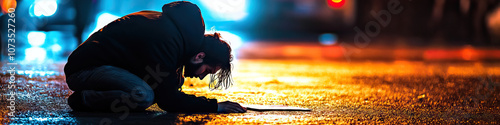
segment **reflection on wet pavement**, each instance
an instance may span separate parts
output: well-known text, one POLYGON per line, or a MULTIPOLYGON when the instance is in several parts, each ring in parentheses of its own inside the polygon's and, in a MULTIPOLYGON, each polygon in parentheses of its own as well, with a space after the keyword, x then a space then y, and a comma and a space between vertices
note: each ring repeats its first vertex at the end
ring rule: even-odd
POLYGON ((35 67, 21 66, 17 73, 17 85, 15 89, 8 89, 8 74, 2 69, 1 100, 1 124, 18 123, 47 124, 84 124, 88 123, 99 124, 138 124, 200 123, 215 124, 243 124, 247 123, 292 124, 308 123, 315 124, 378 123, 399 124, 403 123, 418 124, 426 123, 431 124, 441 123, 446 124, 499 124, 500 114, 500 63, 490 62, 419 62, 401 61, 379 62, 342 62, 320 61, 290 60, 237 60, 234 75, 235 85, 228 90, 220 91, 209 91, 206 80, 187 79, 182 90, 188 93, 211 98, 216 98, 220 101, 230 100, 245 104, 278 105, 284 105, 311 108, 312 112, 302 112, 298 111, 290 112, 281 111, 261 112, 251 111, 239 114, 177 114, 164 112, 155 105, 149 108, 147 112, 125 114, 72 112, 66 102, 66 98, 72 93, 65 84, 62 68, 63 64, 55 64, 48 67, 35 67), (10 91, 16 91, 15 109, 16 117, 7 117, 10 110, 7 106, 10 91))

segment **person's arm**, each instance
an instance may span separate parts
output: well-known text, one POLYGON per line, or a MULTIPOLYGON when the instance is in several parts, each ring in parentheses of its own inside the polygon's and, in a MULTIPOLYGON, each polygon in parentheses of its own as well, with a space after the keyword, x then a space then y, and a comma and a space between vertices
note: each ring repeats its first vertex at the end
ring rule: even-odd
POLYGON ((160 85, 155 90, 155 96, 157 104, 160 108, 168 112, 209 112, 232 113, 243 113, 247 111, 247 110, 237 103, 228 101, 217 103, 217 99, 209 99, 202 96, 198 97, 194 95, 185 94, 177 89, 181 87, 177 85, 183 85, 184 79, 182 76, 171 75, 174 77, 168 77, 171 83, 164 83, 160 85), (182 82, 181 84, 178 82, 182 82))
POLYGON ((220 102, 218 103, 218 107, 217 112, 224 113, 243 113, 247 111, 247 109, 243 107, 238 103, 229 101, 224 101, 226 102, 220 102))
POLYGON ((185 94, 185 93, 179 90, 179 89, 183 83, 185 79, 178 73, 173 73, 168 78, 155 89, 155 95, 156 101, 159 107, 164 110, 168 112, 217 112, 218 107, 216 99, 209 99, 202 96, 201 97, 197 97, 194 95, 185 94))
POLYGON ((180 91, 175 91, 169 90, 171 91, 162 91, 158 93, 161 93, 157 95, 159 100, 157 100, 157 103, 160 108, 168 112, 217 112, 218 107, 216 99, 208 99, 204 97, 197 97, 193 95, 186 94, 180 91))
POLYGON ((239 104, 235 102, 228 101, 217 103, 217 99, 209 99, 202 96, 198 97, 194 95, 186 94, 180 91, 176 90, 157 90, 159 91, 154 93, 157 99, 157 103, 160 108, 168 112, 209 112, 232 113, 243 113, 247 111, 246 109, 239 104))

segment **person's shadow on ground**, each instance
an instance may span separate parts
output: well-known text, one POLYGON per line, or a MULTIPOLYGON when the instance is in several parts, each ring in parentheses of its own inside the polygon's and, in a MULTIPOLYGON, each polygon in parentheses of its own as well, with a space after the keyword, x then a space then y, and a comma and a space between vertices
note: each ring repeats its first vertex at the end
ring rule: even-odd
POLYGON ((189 114, 173 113, 168 113, 164 111, 162 112, 155 111, 133 112, 127 114, 123 113, 114 113, 92 112, 75 112, 73 111, 69 113, 72 114, 76 121, 80 124, 97 124, 101 125, 118 124, 176 124, 180 123, 197 124, 204 124, 213 119, 210 114, 204 113, 189 114))

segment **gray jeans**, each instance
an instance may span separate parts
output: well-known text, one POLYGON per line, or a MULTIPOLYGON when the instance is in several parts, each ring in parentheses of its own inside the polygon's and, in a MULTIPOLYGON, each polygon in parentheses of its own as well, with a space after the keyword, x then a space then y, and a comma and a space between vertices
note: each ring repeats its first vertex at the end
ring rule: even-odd
MULTIPOLYGON (((93 68, 87 70, 83 70, 68 76, 66 81, 70 89, 81 94, 71 96, 82 96, 80 97, 69 97, 72 98, 79 98, 74 102, 82 102, 82 105, 89 109, 91 111, 118 112, 131 111, 143 111, 150 106, 151 106, 154 100, 154 92, 148 84, 140 78, 124 69, 112 66, 101 66, 93 68)), ((68 102, 74 110, 75 103, 68 102)), ((73 99, 67 99, 70 101, 73 99)))

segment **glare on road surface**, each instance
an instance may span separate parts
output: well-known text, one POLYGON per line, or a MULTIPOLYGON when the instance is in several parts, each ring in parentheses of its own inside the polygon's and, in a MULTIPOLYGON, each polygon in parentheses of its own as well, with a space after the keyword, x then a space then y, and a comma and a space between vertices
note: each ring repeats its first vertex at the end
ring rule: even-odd
MULTIPOLYGON (((283 105, 313 109, 309 112, 295 111, 291 112, 283 111, 258 112, 254 111, 238 114, 175 114, 162 111, 155 104, 144 113, 131 113, 122 118, 123 114, 97 113, 72 113, 65 99, 71 94, 64 82, 64 76, 56 73, 42 76, 26 71, 19 80, 17 98, 17 116, 13 118, 2 118, 2 123, 97 123, 148 123, 152 124, 161 123, 182 123, 235 124, 256 123, 283 124, 318 123, 391 123, 398 124, 405 123, 416 124, 425 123, 440 123, 449 124, 460 123, 499 124, 500 114, 499 97, 500 89, 500 63, 490 62, 424 62, 418 61, 354 62, 314 61, 306 60, 253 60, 243 59, 235 62, 234 86, 227 90, 210 91, 207 84, 208 80, 187 79, 182 90, 188 93, 211 98, 216 98, 220 101, 230 100, 249 105, 283 105)), ((2 74, 2 96, 6 90, 6 76, 2 74)), ((0 108, 5 117, 9 110, 4 106, 0 108)), ((52 72, 61 70, 55 68, 52 72)), ((62 64, 55 67, 62 68, 62 64)), ((3 105, 7 102, 2 100, 3 105)))

